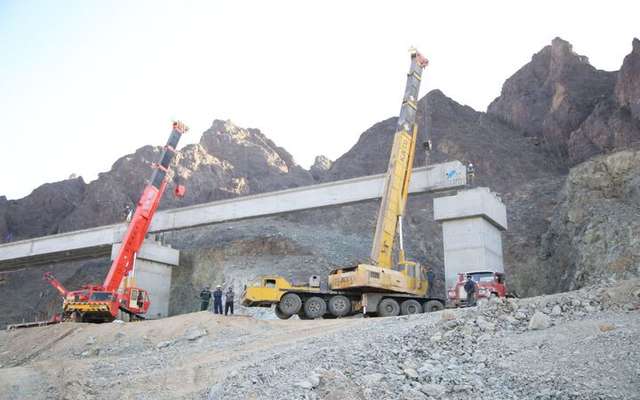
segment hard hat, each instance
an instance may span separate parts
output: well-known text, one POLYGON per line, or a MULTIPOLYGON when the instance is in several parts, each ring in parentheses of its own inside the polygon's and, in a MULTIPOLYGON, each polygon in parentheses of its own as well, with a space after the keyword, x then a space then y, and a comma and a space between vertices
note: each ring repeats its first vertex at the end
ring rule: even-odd
POLYGON ((221 288, 221 285, 217 285, 216 288, 221 288))

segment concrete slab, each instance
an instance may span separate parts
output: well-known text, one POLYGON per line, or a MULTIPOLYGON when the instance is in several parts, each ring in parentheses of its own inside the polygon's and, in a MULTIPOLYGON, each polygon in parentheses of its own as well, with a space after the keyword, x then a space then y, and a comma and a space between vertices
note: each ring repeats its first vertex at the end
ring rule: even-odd
POLYGON ((474 217, 455 220, 448 220, 442 223, 446 287, 452 287, 455 283, 457 274, 471 271, 484 270, 499 272, 504 272, 501 232, 495 226, 485 219, 480 217, 474 217))
POLYGON ((485 218, 502 230, 507 230, 507 225, 506 208, 504 204, 498 196, 485 187, 473 188, 475 189, 463 190, 452 196, 442 197, 434 199, 434 220, 439 221, 452 220, 471 217, 480 216, 485 218))
MULTIPOLYGON (((160 243, 150 240, 145 240, 140 250, 137 255, 137 258, 160 263, 167 265, 175 266, 179 266, 179 257, 180 253, 179 251, 168 246, 161 245, 160 243)), ((112 245, 111 259, 113 260, 120 249, 122 243, 116 243, 112 245)))
MULTIPOLYGON (((162 318, 168 316, 169 312, 170 290, 171 286, 172 268, 179 265, 179 251, 150 240, 146 240, 137 255, 134 274, 137 286, 148 291, 151 301, 151 305, 147 313, 146 318, 151 319, 162 318)), ((115 258, 122 244, 118 243, 112 246, 111 260, 115 258)))
POLYGON ((136 282, 138 286, 147 290, 149 294, 151 303, 150 307, 145 318, 152 319, 163 318, 169 316, 169 308, 171 281, 171 273, 172 267, 168 265, 139 258, 136 262, 136 270, 135 272, 136 282))
MULTIPOLYGON (((175 230, 228 221, 267 216, 288 212, 346 204, 379 198, 382 193, 385 174, 374 175, 274 192, 242 197, 158 212, 151 225, 150 233, 175 230)), ((75 259, 88 254, 108 255, 111 244, 121 241, 127 226, 122 223, 9 243, 0 245, 0 270, 75 259)), ((445 163, 414 169, 410 185, 410 193, 435 192, 460 188, 466 184, 466 167, 457 160, 445 163)))

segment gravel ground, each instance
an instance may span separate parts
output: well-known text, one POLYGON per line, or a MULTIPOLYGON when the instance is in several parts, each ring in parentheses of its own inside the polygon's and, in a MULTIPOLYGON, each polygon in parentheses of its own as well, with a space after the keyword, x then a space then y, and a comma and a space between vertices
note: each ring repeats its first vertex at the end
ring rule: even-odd
POLYGON ((640 335, 640 281, 625 281, 617 285, 520 300, 496 301, 471 308, 392 318, 356 318, 308 321, 291 320, 285 321, 257 320, 249 316, 221 317, 203 312, 138 323, 94 325, 69 323, 0 334, 0 399, 440 399, 475 399, 481 397, 494 399, 640 399, 640 353, 637 348, 637 339, 640 335))

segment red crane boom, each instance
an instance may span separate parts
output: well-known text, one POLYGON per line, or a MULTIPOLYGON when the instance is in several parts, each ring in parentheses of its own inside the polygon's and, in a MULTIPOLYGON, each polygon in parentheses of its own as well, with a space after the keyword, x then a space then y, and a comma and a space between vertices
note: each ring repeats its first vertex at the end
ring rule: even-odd
POLYGON ((118 289, 124 277, 128 275, 134 267, 135 255, 139 250, 147 233, 153 217, 157 209, 168 182, 166 176, 169 167, 174 157, 177 145, 181 136, 188 128, 180 122, 174 122, 173 129, 161 157, 160 163, 154 165, 155 169, 150 183, 143 191, 124 237, 119 253, 114 260, 107 276, 103 284, 104 289, 108 291, 114 291, 118 289))
MULTIPOLYGON (((159 162, 153 164, 154 170, 151 180, 142 193, 123 239, 122 245, 119 250, 102 285, 84 285, 81 290, 67 291, 57 279, 49 272, 45 273, 44 279, 50 282, 64 297, 62 318, 67 319, 71 318, 89 322, 105 322, 114 320, 120 310, 133 316, 142 318, 150 306, 149 296, 145 290, 137 287, 126 287, 120 290, 124 278, 130 275, 134 268, 136 255, 140 249, 147 233, 153 217, 168 183, 167 174, 175 155, 177 146, 181 137, 188 129, 182 122, 174 122, 172 131, 164 148, 159 162)), ((184 194, 184 188, 180 187, 176 190, 176 194, 180 195, 184 194)))

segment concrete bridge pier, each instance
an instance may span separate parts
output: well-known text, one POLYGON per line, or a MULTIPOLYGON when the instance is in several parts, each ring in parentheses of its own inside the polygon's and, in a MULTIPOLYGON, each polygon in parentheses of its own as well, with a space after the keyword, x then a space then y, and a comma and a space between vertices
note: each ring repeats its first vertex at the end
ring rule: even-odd
MULTIPOLYGON (((134 272, 137 286, 148 291, 151 301, 151 305, 147 313, 147 319, 154 319, 167 317, 169 313, 169 305, 171 284, 172 268, 179 265, 180 251, 167 246, 164 246, 157 242, 146 239, 137 256, 135 268, 134 272)), ((122 243, 116 243, 112 247, 111 258, 113 261, 122 243)))
POLYGON ((455 285, 458 273, 483 270, 487 271, 504 272, 502 241, 501 232, 507 229, 506 207, 498 196, 485 187, 459 191, 456 195, 443 197, 434 199, 434 220, 442 223, 444 252, 445 282, 447 290, 455 285))

